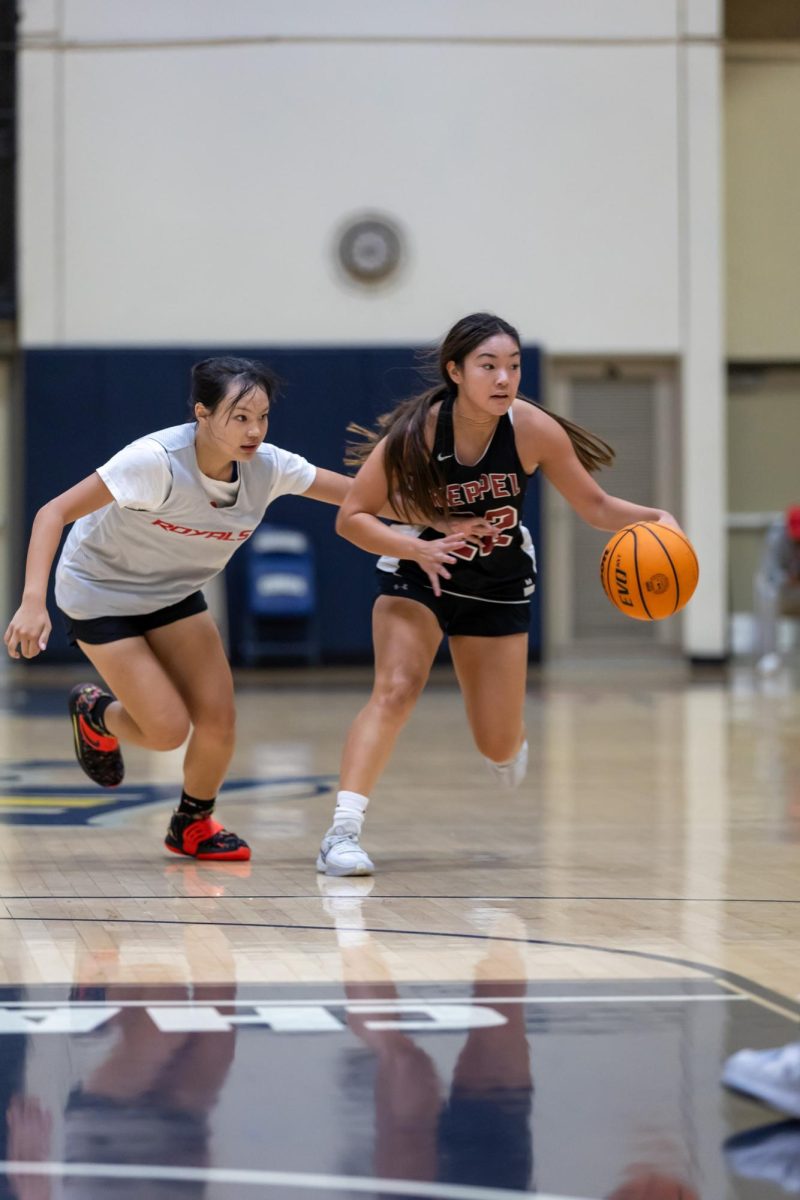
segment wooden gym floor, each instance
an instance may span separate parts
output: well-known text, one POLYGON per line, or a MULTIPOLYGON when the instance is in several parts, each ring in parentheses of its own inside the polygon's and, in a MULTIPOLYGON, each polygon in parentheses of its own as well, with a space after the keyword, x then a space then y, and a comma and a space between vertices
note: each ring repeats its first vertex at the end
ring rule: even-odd
POLYGON ((319 837, 328 824, 341 741, 370 684, 366 672, 267 673, 238 679, 239 745, 218 812, 254 846, 252 864, 202 865, 168 855, 160 843, 179 780, 180 755, 128 751, 126 784, 112 794, 92 787, 73 760, 64 696, 78 676, 15 665, 1 678, 0 1101, 4 1109, 0 1200, 145 1200, 410 1196, 476 1200, 518 1196, 629 1200, 766 1198, 800 1191, 800 1126, 718 1086, 722 1062, 742 1046, 773 1046, 797 1038, 800 988, 800 695, 791 672, 762 684, 745 668, 693 676, 684 664, 615 661, 532 670, 527 715, 532 758, 528 780, 516 794, 496 794, 471 741, 449 670, 437 671, 373 800, 363 840, 378 866, 374 880, 319 880, 313 867, 319 837))

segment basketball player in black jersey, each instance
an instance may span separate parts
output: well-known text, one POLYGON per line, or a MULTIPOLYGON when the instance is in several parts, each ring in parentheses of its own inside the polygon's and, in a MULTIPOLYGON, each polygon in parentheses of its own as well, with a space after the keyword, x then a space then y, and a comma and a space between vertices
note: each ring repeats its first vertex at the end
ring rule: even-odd
POLYGON ((334 876, 370 874, 374 866, 359 842, 367 801, 423 688, 442 638, 446 634, 474 740, 499 784, 515 788, 526 774, 527 750, 523 717, 526 679, 530 599, 535 583, 535 558, 528 532, 519 524, 526 483, 538 467, 581 517, 594 528, 613 532, 635 521, 660 521, 678 528, 670 513, 611 497, 594 480, 591 473, 613 461, 613 450, 596 436, 520 397, 520 338, 514 327, 493 314, 479 313, 463 318, 448 333, 438 353, 439 385, 399 405, 355 451, 355 460, 363 463, 337 518, 337 532, 366 551, 381 555, 373 620, 375 683, 370 700, 354 721, 345 744, 334 820, 320 847, 317 871, 334 876), (407 526, 387 526, 376 516, 391 496, 394 510, 410 520, 407 526))

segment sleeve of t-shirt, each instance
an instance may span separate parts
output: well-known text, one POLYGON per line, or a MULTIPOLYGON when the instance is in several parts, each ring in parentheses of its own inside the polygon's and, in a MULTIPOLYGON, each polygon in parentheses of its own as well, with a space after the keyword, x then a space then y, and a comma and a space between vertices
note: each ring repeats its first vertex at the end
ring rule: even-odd
POLYGON ((120 507, 152 511, 156 510, 162 506, 170 491, 172 480, 167 452, 161 444, 151 439, 145 438, 126 446, 101 467, 97 468, 97 472, 120 507))
POLYGON ((269 464, 272 472, 270 491, 270 502, 282 495, 298 495, 304 493, 314 482, 316 475, 316 467, 299 455, 270 444, 264 444, 259 451, 269 464))

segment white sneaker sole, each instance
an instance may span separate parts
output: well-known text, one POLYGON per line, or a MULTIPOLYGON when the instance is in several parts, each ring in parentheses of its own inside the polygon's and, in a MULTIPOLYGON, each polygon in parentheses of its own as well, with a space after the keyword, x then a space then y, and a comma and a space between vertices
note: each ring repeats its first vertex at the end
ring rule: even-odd
POLYGON ((369 876, 373 874, 375 869, 370 859, 363 863, 357 864, 347 867, 338 867, 333 864, 327 863, 323 858, 322 854, 319 854, 316 863, 316 869, 318 873, 333 877, 369 876))

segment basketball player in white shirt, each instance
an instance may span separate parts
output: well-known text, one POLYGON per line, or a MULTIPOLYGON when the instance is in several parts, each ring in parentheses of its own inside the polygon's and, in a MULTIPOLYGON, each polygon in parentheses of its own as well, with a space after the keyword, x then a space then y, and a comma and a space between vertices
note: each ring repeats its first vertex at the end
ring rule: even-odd
POLYGON ((178 748, 190 734, 184 761, 183 792, 165 838, 168 850, 202 860, 247 860, 251 854, 247 843, 213 819, 214 804, 233 752, 235 717, 232 677, 219 633, 200 591, 258 526, 270 501, 287 493, 339 505, 351 484, 346 476, 314 467, 300 456, 264 443, 276 380, 262 364, 238 358, 214 358, 194 365, 190 405, 195 420, 143 437, 123 449, 104 466, 39 509, 32 529, 22 602, 3 637, 11 658, 31 658, 46 648, 51 626, 45 603, 48 578, 64 527, 74 522, 56 567, 56 601, 66 619, 68 637, 89 659, 110 690, 83 683, 72 690, 69 701, 77 759, 91 779, 105 788, 119 785, 125 773, 119 743, 129 741, 156 751, 178 748))

